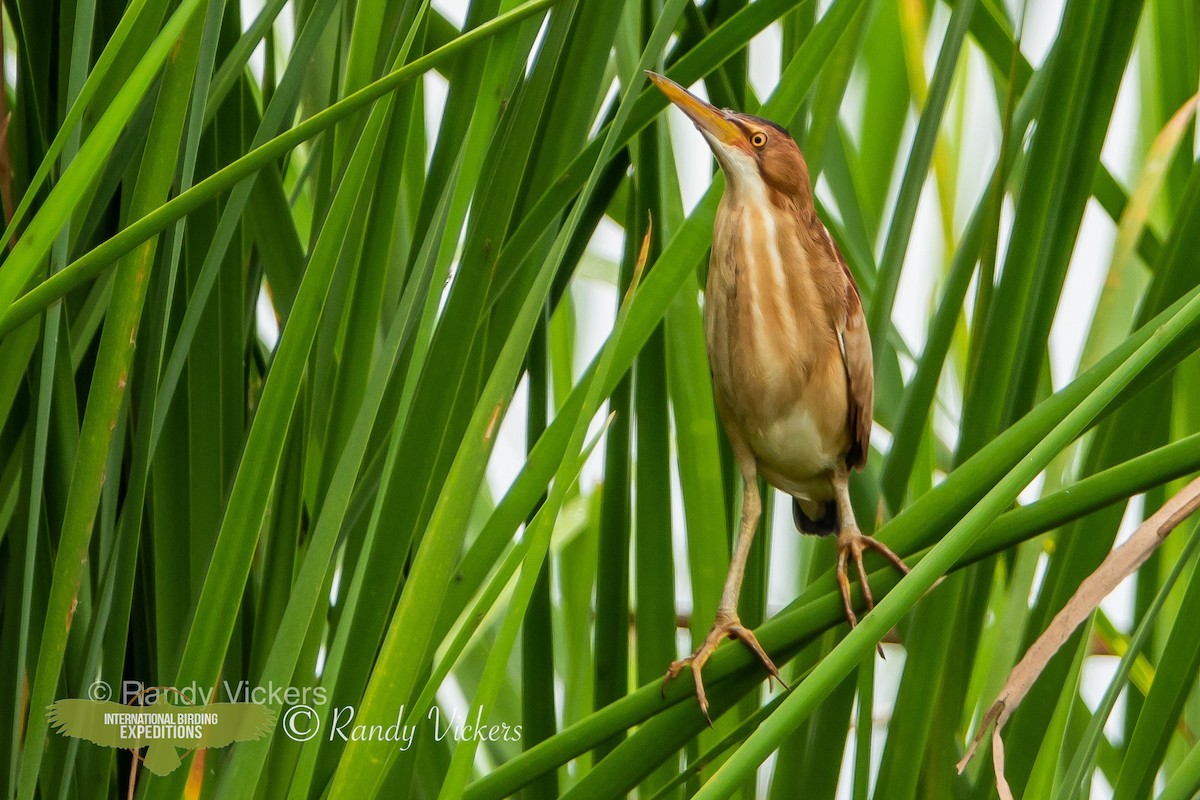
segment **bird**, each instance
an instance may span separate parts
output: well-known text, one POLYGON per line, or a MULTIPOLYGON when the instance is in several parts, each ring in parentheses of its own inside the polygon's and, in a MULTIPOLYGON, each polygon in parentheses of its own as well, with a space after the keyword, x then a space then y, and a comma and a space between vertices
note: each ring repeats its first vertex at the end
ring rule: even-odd
POLYGON ((142 759, 147 769, 159 776, 166 776, 180 766, 179 748, 189 750, 224 747, 234 742, 254 741, 268 734, 277 716, 273 708, 253 703, 213 703, 201 706, 175 706, 162 699, 146 706, 125 705, 115 702, 84 699, 60 699, 46 707, 50 724, 60 734, 89 741, 98 746, 136 750, 146 746, 146 752, 142 759))
POLYGON ((748 554, 761 512, 758 477, 791 496, 794 522, 801 533, 837 537, 836 578, 850 627, 858 623, 851 599, 848 563, 853 560, 869 612, 874 603, 861 557, 865 549, 875 549, 902 573, 909 572, 905 562, 883 543, 858 529, 847 488, 850 470, 866 466, 873 420, 874 371, 871 343, 858 288, 839 249, 816 211, 807 164, 796 142, 784 127, 761 117, 715 107, 664 76, 647 71, 650 81, 695 124, 725 175, 725 187, 716 212, 704 304, 706 347, 713 380, 715 404, 743 482, 741 519, 715 620, 703 642, 688 656, 670 664, 661 691, 686 668, 691 668, 699 707, 711 726, 701 669, 724 638, 742 641, 757 657, 770 676, 786 687, 779 671, 751 631, 740 623, 737 606, 748 554))

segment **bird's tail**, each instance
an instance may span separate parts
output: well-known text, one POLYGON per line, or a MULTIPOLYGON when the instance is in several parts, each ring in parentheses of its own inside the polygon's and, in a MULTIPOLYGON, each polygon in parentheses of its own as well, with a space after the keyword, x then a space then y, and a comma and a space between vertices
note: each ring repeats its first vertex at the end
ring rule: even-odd
POLYGON ((836 533, 839 527, 836 500, 831 500, 819 502, 802 501, 793 497, 793 516, 796 527, 801 533, 820 536, 827 536, 836 533))

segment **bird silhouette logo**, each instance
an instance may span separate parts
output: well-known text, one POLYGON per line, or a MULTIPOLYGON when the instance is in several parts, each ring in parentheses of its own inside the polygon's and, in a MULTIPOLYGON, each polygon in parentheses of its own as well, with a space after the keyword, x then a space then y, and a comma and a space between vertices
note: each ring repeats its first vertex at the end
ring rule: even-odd
POLYGON ((276 712, 270 707, 253 703, 214 703, 186 707, 173 705, 163 698, 147 706, 131 706, 114 702, 83 699, 61 699, 47 706, 50 724, 60 734, 89 741, 100 746, 135 750, 146 747, 143 763, 155 775, 166 776, 181 764, 179 751, 224 747, 232 743, 256 740, 268 734, 274 725, 276 712))

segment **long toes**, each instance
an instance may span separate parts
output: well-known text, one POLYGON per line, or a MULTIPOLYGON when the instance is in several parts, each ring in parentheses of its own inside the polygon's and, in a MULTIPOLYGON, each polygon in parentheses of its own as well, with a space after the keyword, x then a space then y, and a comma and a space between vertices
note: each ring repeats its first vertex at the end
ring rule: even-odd
MULTIPOLYGON (((867 546, 881 553, 899 569, 904 574, 908 574, 908 567, 887 546, 870 536, 859 534, 857 538, 861 545, 852 547, 856 569, 868 611, 873 610, 875 604, 862 557, 862 549, 867 546)), ((881 643, 877 643, 876 649, 881 659, 886 659, 881 643)))
POLYGON ((882 555, 903 574, 909 574, 909 568, 901 558, 885 544, 871 536, 862 535, 861 540, 863 544, 877 551, 882 555))
POLYGON ((709 707, 703 684, 701 665, 697 664, 697 660, 692 660, 691 667, 694 678, 695 692, 700 709, 709 727, 713 727, 712 719, 709 714, 709 707))
POLYGON ((762 663, 772 678, 778 680, 785 689, 789 688, 777 668, 763 649, 752 632, 741 626, 735 616, 719 618, 714 624, 703 644, 691 655, 673 662, 669 667, 660 685, 660 693, 665 698, 668 685, 686 667, 690 668, 693 676, 695 694, 701 711, 711 728, 712 722, 702 676, 702 669, 723 638, 739 639, 751 649, 762 663))
MULTIPOLYGON (((868 613, 874 608, 874 601, 869 582, 864 566, 860 550, 855 550, 855 562, 857 571, 867 607, 868 613)), ((879 655, 882 659, 886 659, 881 643, 877 643, 876 648, 879 655)))
POLYGON ((690 657, 672 662, 665 674, 660 686, 660 695, 665 698, 668 685, 674 678, 678 676, 684 667, 691 661, 690 657))
POLYGON ((843 604, 845 614, 851 628, 857 626, 857 618, 854 612, 851 597, 849 580, 847 574, 847 560, 848 554, 846 549, 839 548, 836 575, 838 585, 843 604))
POLYGON ((731 638, 739 639, 754 653, 768 672, 770 677, 778 681, 784 689, 789 689, 788 685, 783 679, 779 670, 757 640, 756 636, 750 630, 738 625, 730 628, 729 634, 731 638))
POLYGON ((782 687, 786 690, 790 688, 783 678, 780 671, 762 649, 758 648, 756 652, 765 669, 769 672, 768 682, 773 679, 779 682, 782 687))
MULTIPOLYGON (((856 550, 855 555, 856 566, 867 607, 868 613, 873 609, 875 605, 868 578, 862 561, 861 552, 856 550)), ((876 649, 881 659, 886 659, 886 657, 881 643, 877 643, 876 649)))
POLYGON ((854 550, 854 560, 857 572, 864 596, 868 612, 873 610, 875 604, 866 571, 864 567, 861 550, 854 550))

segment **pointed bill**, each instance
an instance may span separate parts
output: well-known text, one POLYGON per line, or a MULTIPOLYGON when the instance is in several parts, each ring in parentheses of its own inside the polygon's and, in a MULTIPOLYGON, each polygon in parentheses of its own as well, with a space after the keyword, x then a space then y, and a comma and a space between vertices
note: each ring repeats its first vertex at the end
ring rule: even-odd
POLYGON ((662 75, 647 70, 648 77, 666 97, 692 120, 700 130, 723 144, 729 145, 741 138, 741 131, 725 112, 701 100, 678 84, 662 75))

